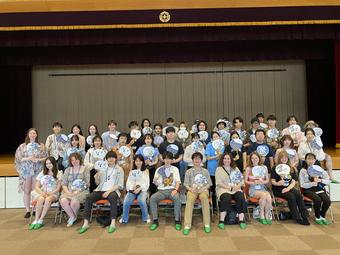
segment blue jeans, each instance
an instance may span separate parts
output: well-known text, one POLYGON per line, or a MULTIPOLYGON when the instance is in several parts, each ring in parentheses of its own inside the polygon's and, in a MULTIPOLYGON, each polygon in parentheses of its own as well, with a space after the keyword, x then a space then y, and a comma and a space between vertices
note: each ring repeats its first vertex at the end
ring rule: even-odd
POLYGON ((180 162, 180 166, 179 170, 181 182, 184 183, 185 175, 185 173, 188 167, 188 164, 183 160, 181 161, 180 162))
POLYGON ((147 197, 147 193, 146 191, 142 191, 141 193, 137 195, 132 193, 128 192, 124 199, 123 206, 123 214, 122 219, 124 223, 127 223, 129 218, 129 213, 130 207, 133 203, 136 198, 137 198, 138 202, 139 207, 140 206, 142 214, 142 219, 145 223, 149 218, 148 209, 146 201, 147 197))

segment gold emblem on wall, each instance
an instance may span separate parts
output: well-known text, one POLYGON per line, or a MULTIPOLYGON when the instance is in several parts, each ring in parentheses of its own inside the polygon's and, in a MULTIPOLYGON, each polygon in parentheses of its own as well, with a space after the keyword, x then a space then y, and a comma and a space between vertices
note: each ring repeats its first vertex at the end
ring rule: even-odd
POLYGON ((159 18, 161 22, 165 23, 169 22, 171 17, 169 13, 166 11, 164 11, 160 13, 159 18))

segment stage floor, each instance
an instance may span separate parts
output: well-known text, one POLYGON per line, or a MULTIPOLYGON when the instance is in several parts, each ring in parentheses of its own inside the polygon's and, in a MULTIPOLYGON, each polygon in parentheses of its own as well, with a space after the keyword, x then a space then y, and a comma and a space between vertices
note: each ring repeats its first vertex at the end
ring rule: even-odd
MULTIPOLYGON (((14 176, 18 176, 18 175, 15 169, 14 162, 14 156, 12 155, 0 155, 0 177, 7 177, 14 176)), ((325 151, 332 156, 333 160, 333 169, 340 170, 340 149, 326 149, 325 151)))

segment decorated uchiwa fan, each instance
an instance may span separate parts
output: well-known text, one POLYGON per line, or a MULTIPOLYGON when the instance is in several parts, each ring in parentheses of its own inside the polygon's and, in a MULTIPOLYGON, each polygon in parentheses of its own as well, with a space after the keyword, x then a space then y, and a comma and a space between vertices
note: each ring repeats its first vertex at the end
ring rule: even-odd
POLYGON ((138 130, 132 130, 130 133, 131 138, 138 140, 141 136, 141 132, 138 130))
POLYGON ((151 127, 144 127, 142 130, 143 135, 152 134, 153 131, 151 127))
POLYGON ((106 155, 106 152, 102 149, 95 149, 93 152, 93 157, 96 158, 104 160, 106 155))
POLYGON ((208 184, 208 180, 207 179, 204 175, 200 174, 196 174, 194 178, 193 187, 193 188, 197 188, 198 189, 208 184))
POLYGON ((309 167, 308 166, 307 172, 310 177, 321 177, 323 175, 324 169, 317 165, 313 165, 309 167))
POLYGON ((89 136, 88 135, 86 139, 87 145, 88 143, 91 147, 93 144, 93 137, 95 137, 90 135, 89 136))
POLYGON ((215 151, 220 152, 222 151, 224 147, 224 142, 220 139, 216 139, 218 140, 214 140, 212 143, 212 145, 215 150, 215 151))
POLYGON ((233 170, 235 171, 231 171, 230 175, 230 179, 231 183, 236 184, 237 184, 241 183, 244 177, 243 177, 242 173, 238 170, 233 170))
POLYGON ((267 136, 271 139, 277 139, 279 137, 279 133, 280 134, 278 129, 274 128, 270 129, 267 131, 267 136))
POLYGON ((256 139, 255 134, 251 134, 249 138, 252 143, 255 143, 256 141, 256 139))
POLYGON ((268 155, 269 151, 269 147, 265 145, 259 145, 256 150, 257 153, 262 157, 266 157, 268 155))
POLYGON ((323 135, 323 130, 322 129, 318 127, 314 127, 313 129, 315 133, 316 138, 317 137, 321 137, 322 133, 323 135))
POLYGON ((198 131, 198 134, 200 138, 201 141, 206 141, 207 140, 209 135, 208 136, 208 132, 204 131, 200 131, 199 133, 198 131))
POLYGON ((40 180, 40 183, 42 188, 44 192, 53 192, 56 187, 57 182, 53 176, 49 175, 43 175, 40 180))
POLYGON ((178 153, 179 149, 179 147, 175 144, 169 144, 166 149, 166 151, 167 151, 173 154, 174 155, 176 155, 178 153))
POLYGON ((242 140, 238 138, 234 138, 236 139, 232 139, 230 142, 230 147, 231 147, 233 151, 238 151, 242 148, 243 144, 242 140))
POLYGON ((85 190, 86 190, 87 186, 85 182, 86 181, 84 181, 80 179, 77 179, 73 181, 71 187, 71 191, 76 191, 81 192, 85 190))
POLYGON ((290 160, 295 158, 297 153, 296 154, 296 150, 294 149, 288 149, 284 150, 286 151, 290 160))
POLYGON ((321 140, 320 136, 316 136, 311 143, 311 147, 314 149, 319 150, 323 148, 323 144, 321 140))
POLYGON ((151 160, 154 156, 155 152, 155 149, 151 146, 145 146, 142 151, 142 155, 146 158, 151 160))
POLYGON ((68 136, 67 136, 64 134, 60 134, 56 136, 56 139, 58 143, 62 143, 64 144, 68 143, 69 139, 68 136))
POLYGON ((154 138, 154 143, 157 147, 158 146, 162 143, 164 142, 164 138, 163 137, 159 135, 155 135, 154 138))
POLYGON ((256 166, 252 168, 252 173, 254 177, 260 178, 264 178, 266 175, 267 168, 264 166, 256 166))
POLYGON ((195 153, 196 152, 200 150, 204 147, 201 141, 194 141, 193 143, 192 141, 191 147, 192 145, 192 149, 195 153))
POLYGON ((286 176, 290 174, 290 167, 286 164, 280 164, 276 166, 275 169, 276 173, 280 176, 286 176))
POLYGON ((288 131, 292 134, 298 133, 301 132, 301 127, 300 126, 295 124, 296 125, 292 125, 288 127, 288 131))
POLYGON ((128 157, 131 155, 131 151, 129 147, 125 146, 121 146, 119 149, 119 153, 123 155, 123 157, 127 158, 128 157))
POLYGON ((223 141, 229 141, 230 139, 230 134, 227 130, 223 129, 221 130, 218 131, 218 132, 220 136, 223 141))
POLYGON ((178 138, 181 140, 186 140, 189 136, 189 132, 184 128, 185 129, 180 129, 177 134, 178 138))
POLYGON ((244 141, 247 135, 247 132, 244 130, 239 131, 238 129, 237 133, 239 134, 241 140, 244 141))
POLYGON ((117 140, 118 138, 115 134, 111 134, 108 136, 112 139, 117 140))
POLYGON ((108 162, 103 160, 98 160, 95 164, 95 169, 101 171, 107 171, 108 166, 108 162))

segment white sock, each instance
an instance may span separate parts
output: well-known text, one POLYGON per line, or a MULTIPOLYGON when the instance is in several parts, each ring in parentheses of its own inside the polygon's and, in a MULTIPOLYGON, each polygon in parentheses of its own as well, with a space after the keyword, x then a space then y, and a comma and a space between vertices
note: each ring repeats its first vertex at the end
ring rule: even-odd
POLYGON ((43 222, 44 221, 39 219, 38 222, 38 224, 42 224, 43 222))
POLYGON ((37 224, 38 222, 39 221, 35 220, 31 223, 33 224, 37 224))

